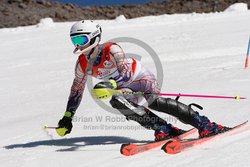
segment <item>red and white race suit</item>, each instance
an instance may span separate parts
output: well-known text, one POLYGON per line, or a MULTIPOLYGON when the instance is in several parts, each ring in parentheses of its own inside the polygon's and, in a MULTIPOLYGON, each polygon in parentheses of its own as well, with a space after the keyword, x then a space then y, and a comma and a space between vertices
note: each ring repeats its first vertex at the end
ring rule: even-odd
MULTIPOLYGON (((132 58, 127 58, 124 53, 122 49, 118 44, 114 43, 106 43, 99 45, 99 50, 97 55, 93 60, 82 54, 81 53, 76 63, 75 72, 75 76, 71 90, 67 107, 67 111, 75 111, 78 107, 80 103, 87 79, 87 75, 89 75, 102 80, 114 79, 117 83, 119 89, 136 92, 138 91, 143 92, 158 93, 159 89, 157 81, 155 77, 152 73, 142 66, 140 62, 132 58)), ((144 98, 149 102, 153 95, 133 95, 131 94, 124 97, 129 101, 132 101, 137 104, 144 98)))

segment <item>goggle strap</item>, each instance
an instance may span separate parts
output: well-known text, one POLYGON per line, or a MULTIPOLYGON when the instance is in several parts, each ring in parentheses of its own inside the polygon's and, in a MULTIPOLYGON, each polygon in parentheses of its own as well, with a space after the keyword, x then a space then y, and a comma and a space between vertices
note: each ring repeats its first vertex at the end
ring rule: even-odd
POLYGON ((80 33, 76 33, 70 34, 70 37, 72 37, 80 35, 90 35, 92 33, 86 32, 88 33, 84 32, 86 33, 78 32, 80 33))

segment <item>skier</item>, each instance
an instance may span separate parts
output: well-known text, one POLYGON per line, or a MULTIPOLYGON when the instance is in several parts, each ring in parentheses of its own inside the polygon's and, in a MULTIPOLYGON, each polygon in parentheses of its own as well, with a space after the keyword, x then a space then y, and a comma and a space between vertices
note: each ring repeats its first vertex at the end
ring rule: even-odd
POLYGON ((156 115, 147 108, 138 104, 144 98, 148 101, 148 108, 169 114, 177 118, 184 123, 191 125, 198 129, 200 138, 216 134, 224 131, 227 128, 211 121, 206 116, 202 116, 191 108, 193 106, 200 108, 197 104, 186 105, 175 99, 159 97, 156 95, 160 90, 155 76, 138 61, 132 58, 126 58, 122 49, 117 43, 109 43, 99 44, 102 32, 100 25, 92 21, 83 20, 78 22, 77 22, 71 27, 70 34, 71 40, 75 47, 74 53, 79 53, 80 55, 76 63, 75 72, 75 76, 68 101, 65 114, 58 124, 57 133, 61 136, 63 136, 70 133, 72 129, 72 119, 81 101, 88 74, 104 81, 99 83, 93 88, 93 95, 97 98, 109 97, 112 96, 110 103, 112 107, 120 111, 128 120, 132 120, 137 122, 145 128, 154 130, 155 140, 160 140, 176 136, 184 133, 184 131, 175 127, 156 115), (151 94, 129 94, 125 95, 117 94, 112 95, 111 90, 117 90, 129 92, 138 92, 153 93, 151 94))

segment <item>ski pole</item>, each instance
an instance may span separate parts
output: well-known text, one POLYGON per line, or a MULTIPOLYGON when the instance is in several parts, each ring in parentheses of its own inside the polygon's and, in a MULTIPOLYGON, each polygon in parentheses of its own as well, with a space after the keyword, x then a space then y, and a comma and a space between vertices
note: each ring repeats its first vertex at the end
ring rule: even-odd
POLYGON ((51 127, 47 125, 45 125, 44 124, 43 129, 56 129, 58 127, 51 127))
POLYGON ((158 95, 163 96, 179 96, 190 97, 205 98, 217 98, 230 99, 234 99, 238 100, 242 99, 246 99, 245 97, 241 97, 237 95, 238 96, 229 96, 213 95, 207 95, 191 94, 180 94, 182 93, 176 94, 160 93, 158 93, 158 95))
POLYGON ((229 96, 213 95, 208 95, 192 94, 184 94, 180 93, 176 94, 172 93, 155 93, 139 92, 123 92, 117 91, 117 94, 154 94, 160 96, 173 96, 178 97, 176 96, 183 97, 190 97, 205 98, 215 98, 230 99, 235 99, 237 100, 246 99, 246 97, 241 97, 237 95, 238 96, 229 96))

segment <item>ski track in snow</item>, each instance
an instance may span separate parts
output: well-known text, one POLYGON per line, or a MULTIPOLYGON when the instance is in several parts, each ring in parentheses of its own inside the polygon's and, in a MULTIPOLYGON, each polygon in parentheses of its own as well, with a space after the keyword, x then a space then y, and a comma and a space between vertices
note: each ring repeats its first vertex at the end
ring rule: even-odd
MULTIPOLYGON (((250 129, 248 124, 245 131, 231 136, 213 140, 176 155, 168 155, 158 149, 130 157, 123 157, 119 151, 121 143, 150 141, 154 139, 153 132, 142 128, 130 130, 113 129, 110 127, 140 127, 135 122, 125 121, 122 116, 105 111, 94 102, 86 88, 82 102, 77 112, 78 121, 74 121, 74 128, 71 134, 63 138, 58 137, 52 130, 45 131, 41 129, 44 124, 55 126, 64 113, 71 84, 73 79, 74 67, 77 56, 72 54, 73 48, 69 38, 69 30, 72 23, 55 23, 48 21, 35 26, 0 29, 0 70, 1 130, 0 158, 2 166, 10 167, 53 166, 63 167, 74 166, 135 166, 169 166, 173 167, 190 166, 196 167, 201 166, 250 166, 249 155, 250 151, 250 129), (99 122, 96 116, 102 118, 99 122)), ((248 97, 248 99, 239 101, 216 99, 181 98, 181 102, 188 103, 194 102, 203 106, 204 110, 199 112, 206 115, 212 120, 228 126, 232 126, 249 119, 250 69, 244 70, 244 63, 248 39, 250 34, 250 11, 202 14, 180 14, 143 17, 129 20, 123 19, 109 20, 97 20, 103 28, 102 42, 118 37, 132 37, 144 41, 156 51, 163 66, 164 76, 164 81, 161 92, 178 93, 212 94, 219 95, 239 95, 248 97)), ((142 56, 141 62, 156 73, 156 69, 151 57, 141 48, 121 43, 126 53, 135 53, 142 56)), ((162 113, 155 112, 175 125, 185 129, 192 128, 162 113)))

